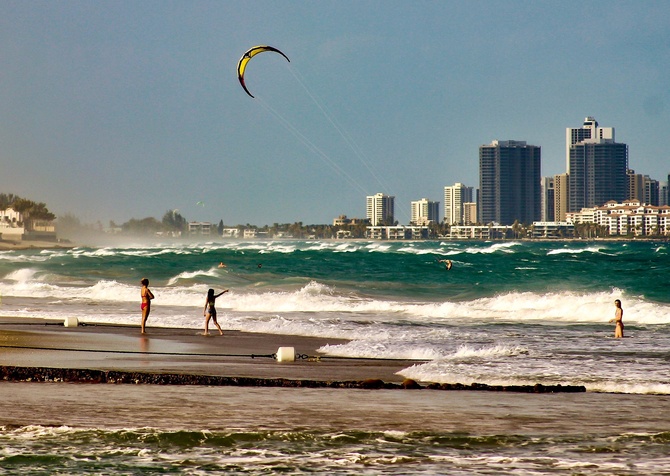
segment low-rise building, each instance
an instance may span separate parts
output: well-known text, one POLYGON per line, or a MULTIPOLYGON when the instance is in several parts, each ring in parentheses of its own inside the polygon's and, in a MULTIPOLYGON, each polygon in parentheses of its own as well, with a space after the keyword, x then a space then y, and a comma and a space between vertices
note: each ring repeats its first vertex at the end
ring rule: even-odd
POLYGON ((211 235, 212 228, 212 224, 209 222, 189 222, 188 225, 189 235, 196 235, 207 236, 211 235))
POLYGON ((582 209, 580 212, 571 212, 566 215, 566 221, 576 224, 593 223, 607 228, 609 235, 614 236, 623 236, 630 235, 641 236, 670 235, 670 205, 655 206, 642 203, 638 200, 628 200, 621 203, 611 201, 600 207, 582 209))
POLYGON ((534 238, 563 238, 574 237, 575 227, 573 223, 565 222, 546 221, 544 222, 533 222, 531 230, 532 230, 531 236, 534 238))
POLYGON ((0 239, 9 240, 20 240, 23 238, 25 231, 22 214, 10 207, 4 210, 0 210, 0 239))
POLYGON ((454 225, 450 227, 449 239, 475 239, 479 240, 502 239, 506 238, 508 233, 512 231, 512 227, 503 225, 472 225, 468 226, 454 225))
POLYGON ((368 239, 385 240, 416 240, 427 239, 429 236, 429 227, 425 226, 413 226, 398 225, 394 226, 368 226, 366 229, 366 235, 368 239))

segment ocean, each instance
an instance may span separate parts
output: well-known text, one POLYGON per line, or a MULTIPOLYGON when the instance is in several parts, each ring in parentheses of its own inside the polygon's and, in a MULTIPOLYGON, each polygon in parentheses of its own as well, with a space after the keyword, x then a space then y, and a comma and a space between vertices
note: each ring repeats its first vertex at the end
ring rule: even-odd
MULTIPOLYGON (((318 349, 328 356, 409 359, 417 362, 399 372, 402 376, 424 382, 502 385, 584 385, 588 393, 581 398, 607 398, 609 402, 644 401, 646 410, 638 416, 645 421, 654 402, 667 407, 670 390, 670 296, 667 291, 670 268, 670 243, 643 241, 526 241, 480 242, 424 241, 417 242, 260 240, 256 241, 214 241, 198 244, 170 243, 0 252, 0 316, 59 319, 74 315, 86 323, 139 324, 139 280, 146 276, 155 295, 148 326, 202 329, 202 309, 208 288, 231 290, 216 301, 223 329, 340 338, 349 342, 318 349), (624 311, 625 339, 614 339, 614 299, 621 299, 624 311), (454 265, 448 272, 439 259, 450 259, 454 265)), ((0 428, 0 475, 19 462, 24 474, 53 474, 53 466, 70 462, 69 473, 77 471, 149 474, 158 470, 156 464, 141 464, 143 451, 170 461, 168 474, 205 474, 207 469, 251 474, 284 473, 375 474, 499 474, 510 464, 521 474, 662 474, 670 460, 670 434, 650 423, 644 431, 576 435, 548 433, 519 424, 515 432, 473 427, 470 432, 412 429, 410 424, 397 431, 389 418, 388 428, 368 429, 362 421, 334 431, 295 425, 261 430, 241 420, 235 428, 179 419, 179 412, 170 426, 119 428, 103 418, 94 425, 14 427, 0 428), (635 466, 624 455, 649 459, 635 466), (90 460, 110 462, 98 471, 90 460), (133 465, 123 458, 132 454, 133 465)), ((335 400, 351 394, 320 391, 335 400)), ((175 389, 159 389, 155 392, 179 392, 175 389)), ((577 424, 589 428, 589 420, 577 424)))

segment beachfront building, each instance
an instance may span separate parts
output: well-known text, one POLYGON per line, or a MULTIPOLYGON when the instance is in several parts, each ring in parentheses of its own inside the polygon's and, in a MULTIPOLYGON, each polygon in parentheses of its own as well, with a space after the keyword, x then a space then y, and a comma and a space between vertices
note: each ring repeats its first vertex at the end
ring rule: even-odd
POLYGON ((237 238, 239 235, 239 229, 237 228, 231 227, 229 228, 223 228, 221 237, 225 238, 237 238))
POLYGON ((22 240, 25 231, 22 214, 10 207, 0 211, 0 239, 9 240, 22 240))
POLYGON ((491 144, 479 146, 479 170, 480 174, 479 199, 479 221, 486 224, 495 223, 502 225, 512 225, 515 221, 528 224, 541 219, 541 176, 540 172, 541 162, 541 148, 522 141, 507 140, 503 141, 494 140, 491 144))
POLYGON ((568 212, 566 221, 575 224, 591 223, 607 228, 609 235, 620 236, 632 235, 637 236, 654 236, 661 235, 666 236, 670 235, 670 206, 657 206, 644 204, 637 200, 630 200, 620 203, 610 201, 600 207, 586 208, 578 212, 568 212))
POLYGON ((371 225, 375 226, 384 225, 389 225, 394 223, 394 203, 395 197, 386 195, 382 193, 378 193, 374 195, 366 197, 366 218, 370 220, 371 225))
POLYGON ((427 239, 429 236, 429 226, 414 226, 396 225, 394 226, 368 226, 366 229, 366 237, 370 239, 381 240, 418 240, 427 239))
POLYGON ((533 222, 531 229, 531 237, 536 238, 565 238, 574 237, 575 232, 575 228, 574 224, 566 221, 562 222, 548 221, 541 221, 539 222, 533 222))
POLYGON ((444 186, 444 222, 449 225, 468 223, 464 220, 464 203, 473 203, 473 187, 468 187, 461 183, 456 183, 452 186, 444 186))
POLYGON ((452 239, 468 239, 481 240, 504 239, 514 232, 513 231, 511 226, 495 225, 455 225, 450 227, 449 238, 452 239))
POLYGON ((568 194, 568 211, 573 212, 579 211, 583 208, 589 208, 601 206, 609 201, 621 202, 627 199, 629 193, 628 172, 628 148, 626 144, 616 142, 614 128, 601 128, 593 117, 587 117, 582 128, 576 129, 567 128, 566 139, 567 161, 567 171, 569 175, 568 194))
POLYGON ((188 222, 188 231, 189 235, 194 236, 207 236, 211 235, 212 228, 212 224, 209 222, 188 222))
POLYGON ((411 215, 410 224, 423 226, 439 222, 439 202, 431 201, 423 197, 421 200, 411 202, 411 215))

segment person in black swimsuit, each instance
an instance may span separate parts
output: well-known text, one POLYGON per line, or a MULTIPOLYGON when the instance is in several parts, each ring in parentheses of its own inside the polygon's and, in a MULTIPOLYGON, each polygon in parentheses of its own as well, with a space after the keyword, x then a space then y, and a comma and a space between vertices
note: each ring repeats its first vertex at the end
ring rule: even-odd
POLYGON ((215 306, 215 300, 223 294, 228 292, 228 288, 220 293, 215 295, 213 289, 209 289, 207 297, 205 304, 203 315, 206 317, 205 322, 205 326, 204 335, 209 335, 208 326, 211 318, 219 331, 220 335, 224 335, 221 328, 217 321, 217 314, 215 306))

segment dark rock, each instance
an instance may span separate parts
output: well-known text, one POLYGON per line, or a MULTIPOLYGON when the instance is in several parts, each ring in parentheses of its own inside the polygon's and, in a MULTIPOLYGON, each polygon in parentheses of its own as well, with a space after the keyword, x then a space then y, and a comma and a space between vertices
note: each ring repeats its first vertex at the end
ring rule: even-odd
POLYGON ((412 379, 405 379, 400 386, 405 389, 421 389, 424 387, 412 379))
POLYGON ((384 387, 384 382, 380 379, 368 379, 361 382, 360 383, 360 387, 364 389, 379 389, 384 387))

